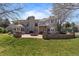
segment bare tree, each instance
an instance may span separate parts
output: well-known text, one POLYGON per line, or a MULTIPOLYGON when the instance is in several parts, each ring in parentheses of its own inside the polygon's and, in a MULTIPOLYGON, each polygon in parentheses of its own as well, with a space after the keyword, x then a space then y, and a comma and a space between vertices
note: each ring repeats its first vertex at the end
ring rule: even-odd
POLYGON ((10 3, 0 3, 0 18, 4 18, 7 19, 5 18, 13 19, 17 19, 21 16, 19 15, 22 9, 22 8, 21 4, 16 4, 12 3, 14 4, 10 3))
POLYGON ((53 7, 51 12, 53 13, 56 18, 55 22, 56 21, 55 25, 56 23, 57 25, 57 30, 61 32, 61 27, 63 23, 67 20, 68 20, 68 18, 73 14, 71 13, 77 9, 79 9, 79 4, 77 3, 55 3, 54 6, 55 7, 53 7))

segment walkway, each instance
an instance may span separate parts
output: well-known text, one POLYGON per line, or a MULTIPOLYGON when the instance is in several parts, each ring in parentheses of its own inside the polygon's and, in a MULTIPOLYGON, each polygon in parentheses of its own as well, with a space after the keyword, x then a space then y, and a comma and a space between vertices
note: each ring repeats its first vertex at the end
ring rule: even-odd
POLYGON ((24 34, 23 33, 22 38, 42 38, 42 35, 34 36, 29 35, 31 34, 24 34))

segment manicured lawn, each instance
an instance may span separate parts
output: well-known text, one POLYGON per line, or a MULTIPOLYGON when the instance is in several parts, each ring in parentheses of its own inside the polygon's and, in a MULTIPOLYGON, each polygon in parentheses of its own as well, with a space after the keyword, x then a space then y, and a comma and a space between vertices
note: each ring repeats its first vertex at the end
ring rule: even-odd
POLYGON ((31 38, 25 39, 23 39, 19 38, 21 39, 16 39, 13 37, 9 35, 5 34, 0 34, 0 55, 5 56, 3 55, 8 56, 29 56, 27 55, 32 56, 63 56, 63 55, 67 56, 71 55, 69 56, 79 55, 79 38, 73 39, 63 39, 55 40, 57 39, 51 40, 37 39, 31 39, 33 38, 29 39, 31 38))

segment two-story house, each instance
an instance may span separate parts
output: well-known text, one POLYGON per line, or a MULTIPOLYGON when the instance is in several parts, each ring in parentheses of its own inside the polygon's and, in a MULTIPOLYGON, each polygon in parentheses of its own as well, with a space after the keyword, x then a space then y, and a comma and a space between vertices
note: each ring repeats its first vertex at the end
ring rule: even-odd
MULTIPOLYGON (((38 20, 37 19, 36 20, 34 16, 30 16, 25 20, 21 20, 13 21, 13 24, 16 25, 21 24, 23 26, 22 31, 24 28, 24 32, 27 33, 35 32, 36 33, 42 33, 46 31, 55 31, 55 23, 54 22, 56 21, 52 21, 56 19, 53 17, 46 18, 38 20)), ((10 26, 9 25, 9 27, 10 27, 10 26)), ((15 27, 14 26, 14 28, 15 28, 15 27)))

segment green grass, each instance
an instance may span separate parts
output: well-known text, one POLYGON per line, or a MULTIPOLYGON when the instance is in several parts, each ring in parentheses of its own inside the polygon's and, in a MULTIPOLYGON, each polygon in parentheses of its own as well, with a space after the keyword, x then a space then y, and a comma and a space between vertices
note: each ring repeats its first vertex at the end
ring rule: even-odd
POLYGON ((51 40, 37 39, 30 39, 32 38, 25 39, 19 38, 21 39, 17 39, 9 35, 5 34, 0 34, 0 56, 79 56, 79 38, 71 39, 63 39, 55 40, 57 39, 51 40))

